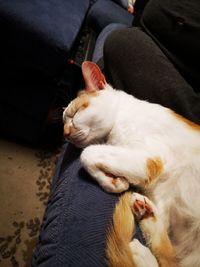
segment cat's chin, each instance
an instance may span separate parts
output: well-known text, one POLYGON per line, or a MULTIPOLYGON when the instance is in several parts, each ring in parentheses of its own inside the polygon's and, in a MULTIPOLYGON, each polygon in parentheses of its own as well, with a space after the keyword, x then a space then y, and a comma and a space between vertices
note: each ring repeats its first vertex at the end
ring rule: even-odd
POLYGON ((85 148, 86 147, 91 143, 87 142, 87 136, 85 139, 79 140, 72 140, 74 139, 68 140, 77 147, 80 148, 85 148))
POLYGON ((82 148, 82 149, 88 146, 87 145, 87 144, 78 143, 72 142, 77 148, 82 148))
POLYGON ((84 139, 86 140, 76 141, 78 140, 74 141, 71 141, 71 143, 73 143, 76 147, 81 148, 82 148, 82 149, 87 147, 87 146, 95 144, 99 144, 100 142, 95 141, 97 140, 91 140, 87 138, 84 139))
POLYGON ((79 148, 83 148, 87 146, 88 144, 89 146, 89 140, 87 140, 91 138, 89 138, 90 130, 88 129, 81 129, 83 130, 79 130, 74 133, 68 138, 67 138, 69 142, 73 144, 77 147, 79 148))

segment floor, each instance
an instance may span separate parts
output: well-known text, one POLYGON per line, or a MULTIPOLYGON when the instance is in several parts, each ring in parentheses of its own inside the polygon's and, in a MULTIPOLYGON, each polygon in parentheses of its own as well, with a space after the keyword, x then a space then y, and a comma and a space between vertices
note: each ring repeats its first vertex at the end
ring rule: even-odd
POLYGON ((59 155, 60 149, 56 148, 50 150, 44 149, 31 148, 11 142, 1 139, 0 140, 0 179, 1 183, 0 190, 0 267, 30 267, 33 250, 37 241, 39 231, 48 199, 49 192, 52 176, 55 170, 56 163, 59 155))

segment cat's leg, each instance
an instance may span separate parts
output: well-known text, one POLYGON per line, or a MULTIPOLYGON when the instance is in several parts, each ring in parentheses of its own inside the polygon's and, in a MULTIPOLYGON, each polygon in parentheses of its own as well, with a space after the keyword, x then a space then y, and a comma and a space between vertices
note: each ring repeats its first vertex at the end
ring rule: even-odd
POLYGON ((150 201, 147 197, 137 193, 133 193, 131 199, 132 197, 132 210, 135 216, 139 223, 144 236, 148 245, 153 253, 157 259, 160 267, 177 267, 176 256, 174 249, 168 236, 167 232, 162 223, 162 221, 158 214, 156 206, 150 201))
POLYGON ((81 162, 83 166, 89 173, 99 184, 105 191, 110 192, 119 193, 125 191, 129 188, 129 184, 128 180, 121 175, 116 175, 116 172, 113 172, 114 167, 112 167, 113 162, 112 155, 112 147, 111 147, 111 151, 107 146, 103 145, 92 145, 86 148, 85 148, 81 155, 81 162))
POLYGON ((136 266, 139 267, 148 267, 146 266, 155 267, 159 267, 158 263, 155 257, 152 253, 149 248, 141 244, 137 239, 132 239, 134 240, 129 243, 130 250, 131 249, 133 260, 136 266))
POLYGON ((81 162, 83 166, 96 181, 102 186, 104 190, 108 192, 119 193, 125 191, 129 188, 129 183, 127 179, 121 170, 121 165, 124 164, 124 159, 122 162, 122 158, 117 151, 121 149, 108 145, 91 145, 83 150, 81 157, 81 162))
POLYGON ((148 151, 144 149, 138 149, 136 150, 118 146, 104 145, 91 145, 83 150, 81 157, 81 162, 85 169, 89 172, 91 176, 95 178, 100 185, 108 192, 120 192, 124 191, 128 189, 130 183, 136 185, 143 186, 141 187, 147 186, 157 180, 163 172, 164 168, 164 164, 160 157, 156 156, 148 151))

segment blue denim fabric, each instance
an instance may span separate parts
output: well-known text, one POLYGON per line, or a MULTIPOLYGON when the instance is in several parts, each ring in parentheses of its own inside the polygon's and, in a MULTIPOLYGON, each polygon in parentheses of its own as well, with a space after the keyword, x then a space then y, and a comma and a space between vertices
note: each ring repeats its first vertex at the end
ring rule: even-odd
MULTIPOLYGON (((70 145, 65 148, 64 152, 59 161, 57 170, 53 180, 49 202, 46 211, 38 243, 32 261, 32 267, 103 267, 107 266, 105 252, 105 239, 107 230, 112 218, 113 209, 118 199, 119 195, 109 194, 103 191, 95 181, 80 167, 79 156, 80 151, 70 145)), ((140 232, 137 228, 136 237, 143 240, 140 232)))

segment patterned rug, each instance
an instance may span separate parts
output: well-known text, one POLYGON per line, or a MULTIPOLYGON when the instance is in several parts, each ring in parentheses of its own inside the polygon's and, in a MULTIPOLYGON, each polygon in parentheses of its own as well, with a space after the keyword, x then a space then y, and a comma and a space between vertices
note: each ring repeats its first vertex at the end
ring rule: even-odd
POLYGON ((55 149, 50 151, 46 150, 40 150, 26 147, 0 139, 0 215, 0 267, 30 267, 31 260, 33 252, 38 236, 48 198, 51 181, 59 154, 59 149, 55 149))

